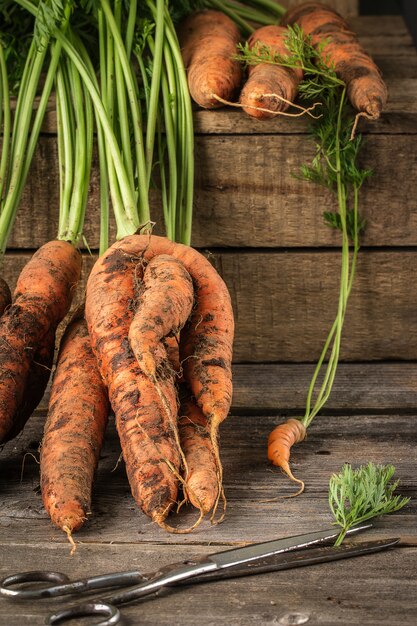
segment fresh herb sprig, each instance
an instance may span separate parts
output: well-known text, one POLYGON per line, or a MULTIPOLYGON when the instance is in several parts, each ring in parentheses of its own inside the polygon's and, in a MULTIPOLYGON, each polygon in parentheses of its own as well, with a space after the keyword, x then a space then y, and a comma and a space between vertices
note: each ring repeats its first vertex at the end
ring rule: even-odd
POLYGON ((355 525, 363 523, 375 517, 398 511, 408 503, 410 498, 395 494, 399 481, 390 482, 395 472, 394 466, 390 464, 386 465, 375 465, 371 462, 354 470, 350 464, 345 464, 339 473, 332 475, 329 484, 329 505, 335 519, 334 523, 342 529, 335 543, 336 547, 341 544, 348 530, 355 525))
POLYGON ((359 216, 359 192, 363 184, 372 172, 358 166, 358 157, 362 143, 360 135, 351 136, 355 121, 355 115, 347 101, 345 84, 338 77, 325 55, 326 40, 317 46, 313 46, 311 38, 304 36, 302 31, 297 25, 290 28, 286 41, 287 55, 274 54, 265 46, 251 50, 247 45, 240 48, 241 59, 247 64, 269 63, 291 68, 301 68, 305 75, 299 87, 300 97, 310 103, 320 103, 320 116, 310 125, 310 136, 315 144, 316 151, 311 163, 303 165, 297 175, 299 179, 325 187, 333 196, 338 210, 323 213, 326 225, 339 229, 342 234, 342 252, 339 297, 336 317, 327 337, 309 386, 304 417, 300 419, 306 428, 328 400, 335 377, 340 354, 342 330, 349 296, 353 285, 359 248, 359 236, 365 225, 365 220, 359 216), (327 358, 327 365, 318 390, 317 381, 327 358), (350 244, 354 247, 350 257, 350 244))

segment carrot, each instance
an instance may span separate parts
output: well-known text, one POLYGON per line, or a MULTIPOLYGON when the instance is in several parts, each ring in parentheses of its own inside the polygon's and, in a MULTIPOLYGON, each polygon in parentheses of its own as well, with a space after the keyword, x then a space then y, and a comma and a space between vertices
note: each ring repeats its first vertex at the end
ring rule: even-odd
POLYGON ((306 35, 311 37, 313 46, 323 46, 321 56, 324 63, 328 66, 333 66, 340 79, 346 84, 348 96, 353 107, 362 114, 372 119, 378 118, 387 101, 388 92, 380 71, 372 59, 361 46, 356 36, 349 28, 345 20, 335 11, 329 7, 317 2, 307 2, 288 11, 284 16, 281 23, 285 25, 292 25, 297 23, 306 35))
POLYGON ((151 260, 144 271, 143 280, 140 285, 136 312, 129 329, 129 339, 130 345, 144 374, 151 377, 155 376, 156 370, 155 351, 161 340, 169 335, 178 335, 190 315, 194 300, 192 280, 180 260, 168 255, 159 255, 151 260))
POLYGON ((10 289, 8 285, 4 279, 0 277, 0 316, 2 315, 5 310, 11 303, 11 294, 10 289))
POLYGON ((128 334, 134 311, 134 281, 141 277, 141 269, 137 255, 121 249, 115 243, 96 263, 88 279, 86 299, 86 316, 93 350, 97 358, 101 374, 108 388, 110 401, 115 414, 117 427, 128 477, 133 496, 143 511, 162 527, 166 527, 164 520, 177 499, 180 458, 172 426, 172 415, 177 414, 177 403, 172 371, 160 345, 157 356, 158 364, 156 377, 164 402, 151 379, 143 374, 129 345, 128 334))
POLYGON ((45 425, 40 460, 42 496, 45 508, 53 522, 71 538, 72 532, 80 529, 90 512, 93 475, 98 463, 108 417, 109 407, 107 392, 100 376, 92 349, 83 312, 79 311, 69 324, 62 339, 52 386, 47 420, 45 425))
POLYGON ((55 328, 69 310, 74 289, 80 275, 81 267, 81 255, 72 245, 64 241, 53 241, 44 245, 36 252, 20 274, 14 294, 14 303, 3 315, 0 321, 0 442, 2 442, 15 423, 17 411, 22 404, 23 396, 32 362, 40 344, 51 328, 55 328))
MULTIPOLYGON (((256 65, 250 65, 248 69, 248 77, 240 96, 240 102, 243 106, 244 111, 251 116, 260 119, 267 119, 273 117, 275 113, 286 111, 296 97, 299 84, 303 77, 302 69, 295 69, 267 63, 260 63, 256 65)), ((285 42, 288 32, 286 28, 273 25, 261 27, 253 33, 248 41, 249 50, 256 52, 266 46, 272 55, 287 56, 288 52, 285 42)))
POLYGON ((183 384, 180 394, 181 400, 179 427, 181 446, 185 456, 187 465, 187 473, 185 477, 185 488, 186 494, 192 505, 199 509, 204 515, 210 512, 215 505, 218 497, 218 471, 216 458, 214 453, 210 435, 210 422, 202 412, 191 395, 187 386, 183 384))
MULTIPOLYGON (((234 330, 233 312, 227 287, 208 260, 191 247, 174 243, 163 237, 140 235, 131 235, 117 242, 97 261, 90 275, 87 287, 86 316, 94 350, 97 356, 102 374, 108 385, 112 405, 117 417, 119 409, 112 397, 112 389, 119 393, 122 400, 129 395, 121 390, 125 383, 122 379, 117 383, 118 366, 122 369, 121 362, 133 358, 126 340, 132 315, 133 276, 137 266, 161 254, 170 254, 181 261, 193 279, 196 303, 189 321, 182 331, 180 351, 184 369, 184 377, 190 387, 198 405, 210 423, 210 435, 218 467, 219 494, 222 475, 217 438, 218 428, 229 412, 232 395, 231 359, 234 330)), ((131 366, 129 393, 136 394, 134 381, 140 371, 136 361, 131 366)), ((135 417, 129 414, 129 422, 135 417)))
POLYGON ((29 369, 28 375, 23 394, 21 403, 16 412, 12 428, 6 435, 2 443, 4 443, 12 439, 19 434, 32 414, 39 404, 42 399, 49 380, 52 369, 55 349, 55 334, 56 330, 55 326, 51 326, 45 336, 40 340, 29 369))
POLYGON ((179 30, 179 39, 185 67, 187 72, 190 93, 195 102, 204 108, 216 108, 222 105, 219 99, 228 100, 233 100, 240 86, 242 78, 242 71, 240 63, 234 57, 236 53, 236 47, 241 38, 238 28, 232 20, 221 12, 210 10, 205 10, 186 17, 179 30))
POLYGON ((292 446, 304 440, 306 436, 306 428, 300 420, 291 418, 284 423, 276 427, 270 434, 268 440, 268 458, 275 466, 279 467, 288 475, 291 480, 300 484, 300 490, 294 495, 298 495, 304 491, 304 482, 294 477, 289 466, 290 452, 292 446))

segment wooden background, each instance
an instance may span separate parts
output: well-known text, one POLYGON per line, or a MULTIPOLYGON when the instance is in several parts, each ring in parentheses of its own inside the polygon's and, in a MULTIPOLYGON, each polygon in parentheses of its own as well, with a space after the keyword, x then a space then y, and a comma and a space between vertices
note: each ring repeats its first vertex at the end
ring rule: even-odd
MULTIPOLYGON (((202 250, 211 252, 213 261, 225 279, 231 292, 236 319, 235 362, 315 362, 336 313, 340 262, 340 235, 323 224, 322 211, 334 208, 333 197, 320 188, 294 178, 300 165, 310 160, 314 149, 307 132, 307 120, 282 118, 266 122, 254 121, 238 110, 223 109, 215 112, 199 110, 195 112, 196 144, 196 192, 192 244, 202 250)), ((413 360, 417 358, 417 288, 414 279, 417 256, 417 150, 415 146, 417 130, 417 56, 402 18, 389 16, 376 19, 370 17, 352 18, 352 24, 366 47, 381 67, 389 88, 389 103, 380 121, 362 124, 365 142, 361 163, 376 172, 362 190, 360 211, 367 221, 358 266, 358 273, 350 301, 345 325, 341 360, 413 360)), ((37 247, 56 235, 58 203, 56 129, 54 108, 51 104, 5 262, 6 276, 13 284, 20 269, 37 247)), ((97 249, 98 199, 97 168, 93 172, 85 236, 91 249, 97 249)), ((154 197, 156 232, 161 232, 161 215, 154 197)), ((92 261, 86 253, 83 285, 92 261)), ((78 299, 82 298, 84 288, 81 284, 78 299)))

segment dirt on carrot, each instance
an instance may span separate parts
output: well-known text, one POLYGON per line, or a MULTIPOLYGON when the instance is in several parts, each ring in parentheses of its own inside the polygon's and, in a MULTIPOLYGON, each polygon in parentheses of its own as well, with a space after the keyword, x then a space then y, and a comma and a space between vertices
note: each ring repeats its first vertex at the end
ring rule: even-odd
POLYGON ((167 255, 160 255, 152 259, 145 268, 142 281, 137 281, 138 289, 136 312, 129 328, 129 342, 141 369, 145 375, 153 377, 156 372, 156 366, 155 351, 162 339, 170 335, 178 335, 190 315, 194 300, 193 284, 190 276, 180 261, 174 257, 167 255))
POLYGON ((219 98, 225 100, 233 100, 238 92, 242 79, 242 71, 241 64, 234 57, 236 53, 236 47, 241 38, 238 28, 230 18, 221 12, 210 10, 206 10, 193 14, 186 18, 180 26, 179 37, 184 63, 187 73, 190 93, 194 101, 202 107, 211 109, 223 106, 219 98))

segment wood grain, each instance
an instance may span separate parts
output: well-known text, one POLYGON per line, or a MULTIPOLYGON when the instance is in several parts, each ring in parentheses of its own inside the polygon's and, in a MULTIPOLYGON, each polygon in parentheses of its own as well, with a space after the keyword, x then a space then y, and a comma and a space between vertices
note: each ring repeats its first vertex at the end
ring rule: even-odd
MULTIPOLYGON (((238 136, 207 135, 196 137, 196 184, 192 242, 195 247, 295 247, 340 246, 340 235, 324 224, 322 214, 324 210, 334 210, 334 199, 328 190, 294 178, 302 164, 310 161, 314 153, 313 145, 302 136, 262 135, 247 134, 238 136)), ((415 190, 417 175, 417 152, 414 148, 415 136, 403 135, 394 137, 382 135, 368 137, 360 164, 373 170, 376 174, 366 182, 361 192, 361 214, 367 219, 367 227, 361 243, 367 246, 404 246, 417 245, 417 204, 415 190), (393 185, 394 180, 401 181, 400 185, 393 185)), ((58 165, 55 139, 43 136, 40 141, 10 242, 10 248, 35 248, 56 236, 58 213, 58 165)), ((84 236, 92 249, 98 248, 99 196, 97 173, 94 168, 84 236)), ((158 223, 154 233, 163 233, 163 225, 158 196, 153 194, 153 219, 158 223)), ((111 241, 115 235, 114 224, 111 229, 111 241)))
MULTIPOLYGON (((256 251, 222 252, 211 254, 211 259, 226 282, 231 294, 236 324, 236 336, 234 348, 234 362, 316 362, 336 313, 340 256, 339 252, 283 251, 256 251)), ((342 361, 367 360, 415 360, 417 353, 417 285, 415 278, 417 251, 374 251, 363 249, 360 255, 357 278, 349 303, 341 349, 342 361)), ((25 254, 13 254, 5 257, 5 275, 13 287, 18 274, 29 257, 25 254)), ((78 290, 77 302, 82 298, 87 274, 94 260, 86 256, 82 282, 78 290)))

